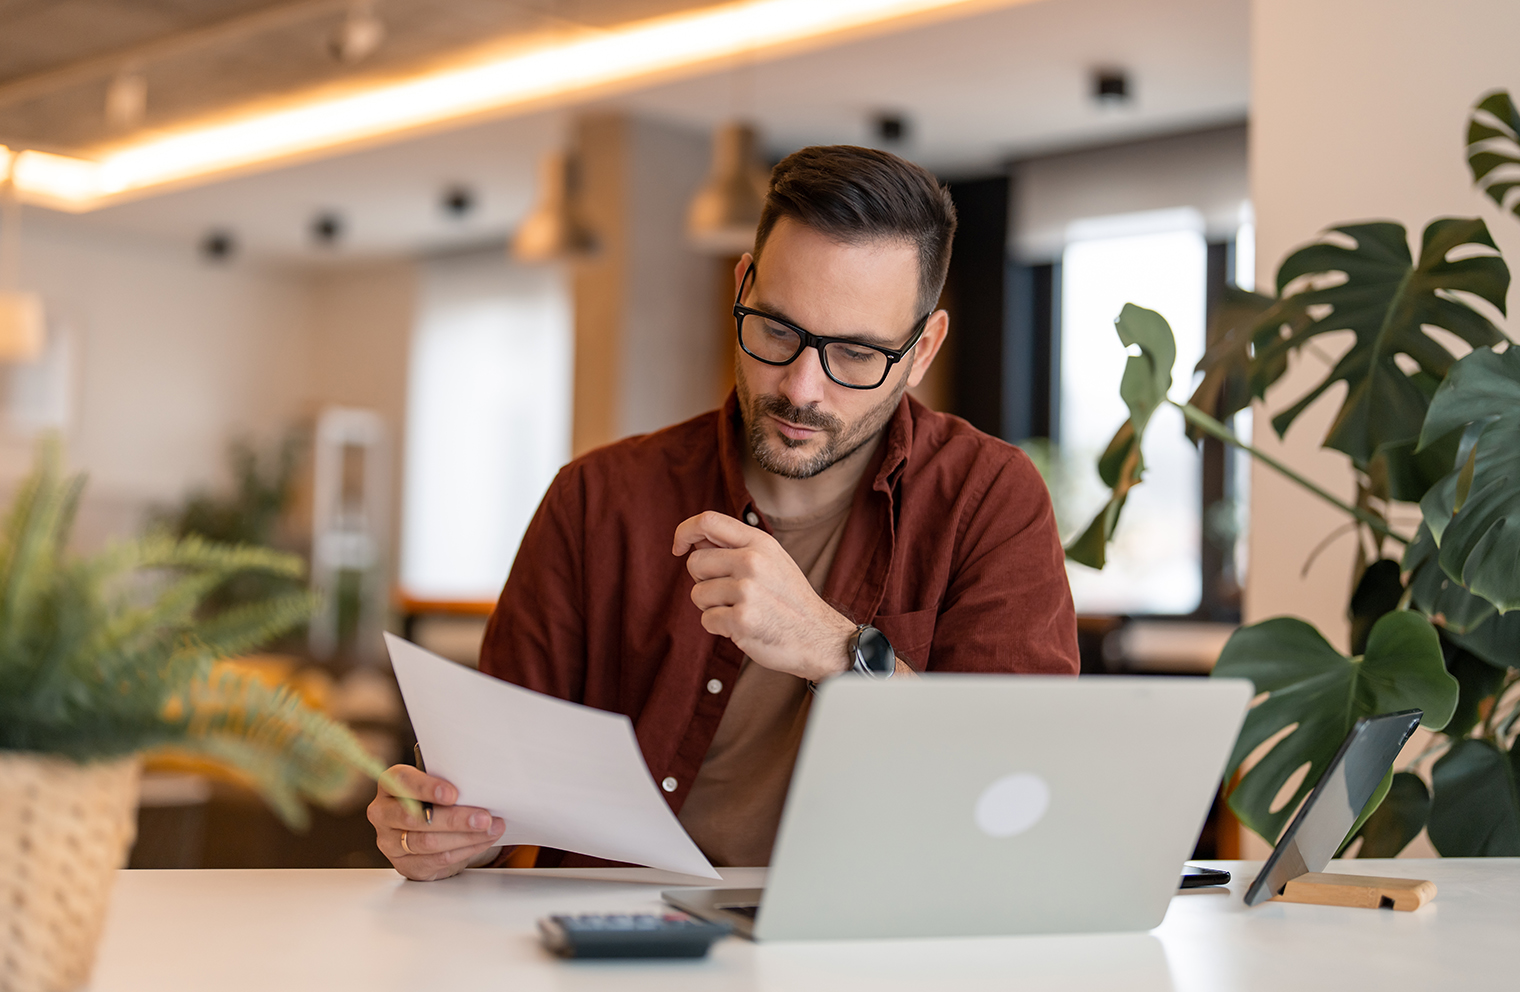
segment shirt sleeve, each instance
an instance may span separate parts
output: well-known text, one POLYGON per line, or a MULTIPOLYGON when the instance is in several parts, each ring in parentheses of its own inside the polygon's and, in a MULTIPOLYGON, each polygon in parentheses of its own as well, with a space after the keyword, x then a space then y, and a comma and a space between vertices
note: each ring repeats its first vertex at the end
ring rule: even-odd
POLYGON ((1061 544, 1047 488, 1026 455, 1016 451, 991 477, 980 497, 972 496, 957 543, 956 562, 937 618, 928 670, 1057 674, 1076 674, 1079 669, 1075 614, 1061 544))
POLYGON ((488 623, 481 650, 479 668, 483 672, 533 690, 575 702, 582 702, 585 690, 586 650, 582 575, 584 564, 584 478, 579 466, 570 465, 560 471, 546 493, 524 535, 500 599, 488 623))

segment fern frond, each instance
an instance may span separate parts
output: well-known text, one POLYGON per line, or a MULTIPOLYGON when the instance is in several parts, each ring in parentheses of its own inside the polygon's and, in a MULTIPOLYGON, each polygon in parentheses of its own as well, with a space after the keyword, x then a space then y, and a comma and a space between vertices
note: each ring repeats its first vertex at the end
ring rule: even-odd
POLYGON ((270 687, 250 673, 219 667, 190 688, 184 720, 188 735, 180 745, 210 756, 231 759, 286 822, 299 827, 306 820, 298 796, 329 806, 349 790, 356 772, 377 779, 385 767, 369 753, 347 727, 310 708, 289 687, 270 687))
POLYGON ((244 571, 261 571, 296 579, 304 577, 305 568, 300 556, 266 547, 219 544, 194 535, 176 539, 166 533, 157 533, 143 539, 141 567, 195 570, 204 570, 225 576, 244 571))
POLYGON ((198 623, 179 652, 211 658, 225 658, 245 652, 308 619, 320 601, 314 593, 303 590, 260 602, 227 609, 213 617, 198 623))
POLYGON ((239 767, 286 821, 297 826, 305 820, 304 800, 330 804, 344 793, 355 772, 379 777, 384 771, 347 728, 304 706, 297 695, 212 664, 216 659, 254 647, 307 618, 313 605, 310 593, 294 588, 304 571, 300 558, 266 548, 224 545, 193 536, 177 538, 163 532, 115 545, 87 561, 69 559, 64 552, 84 482, 82 475, 64 479, 59 444, 52 439, 39 446, 35 470, 20 486, 0 534, 0 749, 54 753, 82 761, 171 746, 193 750, 239 767), (239 593, 242 605, 222 607, 226 582, 265 577, 239 593))

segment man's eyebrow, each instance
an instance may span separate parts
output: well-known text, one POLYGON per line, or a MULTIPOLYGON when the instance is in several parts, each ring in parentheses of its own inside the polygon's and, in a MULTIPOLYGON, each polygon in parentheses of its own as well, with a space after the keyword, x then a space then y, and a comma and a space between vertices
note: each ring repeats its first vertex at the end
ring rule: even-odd
MULTIPOLYGON (((891 350, 895 347, 892 339, 873 334, 859 334, 843 336, 828 334, 819 334, 819 336, 851 341, 891 350)), ((787 314, 783 308, 769 304, 762 299, 757 298, 756 304, 752 309, 758 310, 814 333, 787 314)))

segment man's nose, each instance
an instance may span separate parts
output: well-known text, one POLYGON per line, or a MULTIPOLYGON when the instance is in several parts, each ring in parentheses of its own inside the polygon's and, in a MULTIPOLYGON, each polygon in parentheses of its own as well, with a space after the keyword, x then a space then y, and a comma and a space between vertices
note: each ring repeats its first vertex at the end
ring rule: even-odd
POLYGON ((795 407, 807 407, 823 401, 831 383, 821 364, 821 356, 817 348, 808 347, 791 363, 785 367, 785 375, 779 385, 780 391, 795 407))

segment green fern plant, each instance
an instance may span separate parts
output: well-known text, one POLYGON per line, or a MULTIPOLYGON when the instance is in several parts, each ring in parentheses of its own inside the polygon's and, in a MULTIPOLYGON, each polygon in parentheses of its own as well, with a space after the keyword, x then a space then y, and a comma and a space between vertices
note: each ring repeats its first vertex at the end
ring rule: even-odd
POLYGON ((305 800, 329 805, 345 792, 355 772, 379 778, 384 770, 346 727, 305 706, 290 689, 273 687, 216 661, 253 648, 308 617, 314 602, 305 590, 290 591, 234 606, 208 610, 207 597, 233 577, 255 574, 299 580, 304 566, 297 557, 265 548, 229 545, 159 533, 114 546, 90 559, 69 555, 66 543, 86 480, 62 473, 60 446, 50 439, 39 447, 35 469, 20 487, 0 536, 0 751, 47 753, 84 763, 165 748, 209 758, 237 769, 289 825, 299 828, 308 824, 305 800))

